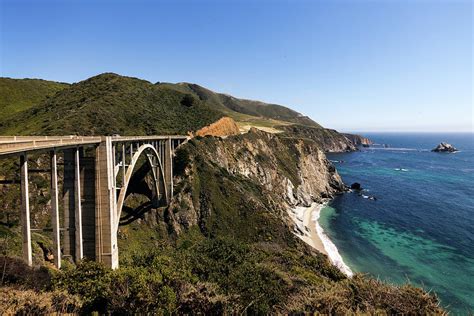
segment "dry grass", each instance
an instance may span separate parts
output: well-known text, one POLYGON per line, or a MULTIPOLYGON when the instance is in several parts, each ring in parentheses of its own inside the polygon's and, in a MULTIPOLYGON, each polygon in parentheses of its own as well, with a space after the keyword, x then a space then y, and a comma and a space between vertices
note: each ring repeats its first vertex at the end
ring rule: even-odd
POLYGON ((2 287, 0 290, 0 315, 40 315, 62 313, 78 313, 82 306, 82 302, 78 296, 71 295, 64 292, 43 292, 31 290, 27 290, 11 287, 2 287))
POLYGON ((378 280, 367 278, 360 275, 356 275, 352 279, 348 279, 334 284, 323 283, 318 286, 305 287, 301 292, 295 294, 287 300, 287 304, 279 310, 284 313, 299 312, 316 312, 324 314, 366 314, 389 315, 446 315, 446 313, 439 305, 439 301, 436 296, 431 295, 419 288, 408 285, 397 286, 385 283, 378 280))

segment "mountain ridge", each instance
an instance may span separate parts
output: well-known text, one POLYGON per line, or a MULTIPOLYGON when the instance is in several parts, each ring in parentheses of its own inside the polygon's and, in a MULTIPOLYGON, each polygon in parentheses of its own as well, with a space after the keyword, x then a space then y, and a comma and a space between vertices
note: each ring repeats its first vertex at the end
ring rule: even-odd
POLYGON ((242 132, 248 131, 253 126, 269 132, 278 132, 297 137, 303 136, 314 140, 327 152, 357 150, 357 144, 353 144, 351 139, 336 131, 323 127, 310 118, 285 106, 253 100, 237 98, 227 94, 215 92, 200 85, 186 82, 176 83, 158 82, 154 83, 140 78, 124 76, 113 73, 103 73, 73 84, 60 83, 38 79, 18 79, 0 78, 0 100, 8 100, 0 104, 0 111, 8 112, 0 118, 0 134, 35 135, 60 135, 69 134, 92 135, 106 135, 119 134, 123 135, 176 134, 184 134, 193 133, 216 122, 223 117, 228 116, 236 122, 242 132), (8 101, 11 93, 5 86, 10 80, 15 80, 18 92, 22 90, 28 102, 22 105, 17 102, 8 101), (31 90, 21 88, 22 84, 27 86, 31 80, 52 86, 52 89, 36 91, 36 96, 31 90))

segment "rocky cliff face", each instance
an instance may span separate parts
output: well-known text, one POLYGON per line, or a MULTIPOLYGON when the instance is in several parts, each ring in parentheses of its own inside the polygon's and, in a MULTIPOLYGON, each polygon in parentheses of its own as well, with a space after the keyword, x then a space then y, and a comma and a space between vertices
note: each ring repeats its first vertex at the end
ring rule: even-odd
POLYGON ((283 136, 289 137, 309 139, 313 141, 325 152, 341 152, 356 151, 357 147, 346 137, 335 130, 323 128, 319 128, 311 127, 300 125, 293 125, 289 126, 281 126, 278 128, 285 131, 283 136))
POLYGON ((373 144, 373 142, 369 139, 360 135, 354 134, 350 134, 344 133, 343 135, 347 138, 356 146, 369 146, 373 144))
MULTIPOLYGON (((270 219, 281 222, 278 226, 282 227, 281 220, 287 221, 287 209, 292 206, 299 205, 309 206, 313 201, 317 202, 343 191, 344 187, 341 178, 314 141, 284 138, 253 129, 249 133, 224 139, 209 137, 192 140, 179 151, 176 158, 178 181, 175 198, 169 212, 169 216, 173 231, 178 233, 184 228, 199 225, 202 231, 212 231, 216 221, 221 221, 220 226, 234 231, 235 234, 247 234, 255 236, 262 236, 257 232, 252 232, 252 221, 266 221, 270 219)), ((275 232, 266 232, 273 238, 281 238, 287 234, 281 231, 275 236, 271 236, 275 232)), ((263 225, 255 225, 259 231, 263 225)))

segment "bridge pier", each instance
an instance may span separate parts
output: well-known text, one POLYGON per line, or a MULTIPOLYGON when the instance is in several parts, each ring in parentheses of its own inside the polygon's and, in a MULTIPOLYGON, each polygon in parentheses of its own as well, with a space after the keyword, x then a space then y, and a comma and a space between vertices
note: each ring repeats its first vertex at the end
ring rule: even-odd
POLYGON ((55 150, 50 152, 50 156, 51 176, 50 174, 51 182, 50 190, 51 200, 52 217, 53 239, 53 247, 54 263, 58 270, 61 266, 61 250, 60 235, 59 212, 59 204, 58 197, 59 199, 58 188, 57 160, 57 155, 55 150))
POLYGON ((80 158, 83 154, 82 149, 76 148, 74 151, 74 171, 75 175, 74 182, 74 198, 75 202, 74 215, 75 239, 75 254, 76 262, 83 258, 83 244, 82 221, 82 204, 81 183, 81 179, 80 158))
POLYGON ((28 179, 28 158, 26 153, 20 154, 20 174, 21 196, 21 218, 23 242, 22 244, 23 252, 23 258, 28 266, 32 266, 32 255, 31 236, 30 217, 30 213, 28 179))
POLYGON ((167 199, 168 203, 170 202, 172 197, 173 197, 173 167, 172 169, 173 163, 172 165, 173 158, 172 141, 170 137, 165 141, 164 160, 162 163, 164 166, 165 182, 167 185, 167 199))
POLYGON ((96 239, 96 218, 95 214, 96 210, 96 185, 95 162, 96 160, 94 156, 89 156, 83 155, 80 159, 81 172, 80 176, 81 180, 81 186, 82 228, 83 256, 91 260, 96 260, 96 255, 95 243, 96 239))
POLYGON ((96 161, 95 165, 96 181, 96 210, 95 214, 96 230, 96 260, 103 263, 107 266, 113 269, 118 268, 118 256, 117 233, 116 228, 118 224, 115 193, 114 181, 115 173, 114 175, 113 155, 111 137, 103 137, 101 142, 96 151, 96 161))

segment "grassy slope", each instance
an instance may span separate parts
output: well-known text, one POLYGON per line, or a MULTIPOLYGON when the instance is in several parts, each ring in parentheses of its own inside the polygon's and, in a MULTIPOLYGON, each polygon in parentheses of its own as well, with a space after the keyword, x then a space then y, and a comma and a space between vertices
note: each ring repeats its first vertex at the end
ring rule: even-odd
POLYGON ((185 93, 154 85, 146 81, 112 74, 103 74, 72 85, 68 88, 62 90, 38 105, 12 116, 7 120, 0 119, 0 133, 21 135, 36 134, 56 135, 60 134, 101 135, 119 134, 123 135, 170 134, 184 133, 198 129, 215 121, 223 115, 197 100, 192 106, 182 104, 185 93))
POLYGON ((301 138, 308 138, 317 142, 324 151, 343 151, 356 149, 345 136, 334 130, 327 129, 305 116, 284 106, 256 101, 241 99, 236 98, 225 94, 217 93, 195 84, 185 83, 172 84, 168 83, 158 83, 157 85, 169 88, 178 91, 191 94, 211 107, 218 110, 234 119, 237 123, 241 131, 247 131, 252 127, 256 127, 270 133, 283 133, 287 136, 301 138))
POLYGON ((241 126, 249 125, 252 126, 269 128, 296 123, 314 127, 321 127, 320 125, 308 118, 295 111, 283 106, 274 104, 270 104, 258 101, 239 99, 225 94, 217 93, 196 84, 184 83, 173 84, 167 83, 159 83, 160 86, 164 86, 183 92, 192 94, 213 108, 218 110, 231 117, 241 126))
POLYGON ((52 96, 57 92, 69 86, 68 84, 36 79, 22 79, 0 78, 0 117, 4 118, 11 115, 28 109, 35 105, 40 103, 47 98, 52 96))
POLYGON ((174 84, 166 83, 152 84, 146 81, 112 74, 102 74, 72 85, 33 79, 16 79, 0 78, 0 131, 2 135, 55 134, 119 134, 123 135, 132 134, 184 133, 198 129, 225 115, 234 119, 243 132, 253 126, 271 132, 289 131, 285 127, 293 124, 300 125, 313 130, 310 136, 318 135, 322 137, 326 134, 320 125, 308 118, 288 108, 278 105, 235 98, 229 95, 217 93, 195 84, 183 83, 174 84), (196 103, 191 108, 181 105, 184 95, 193 95, 196 103))

